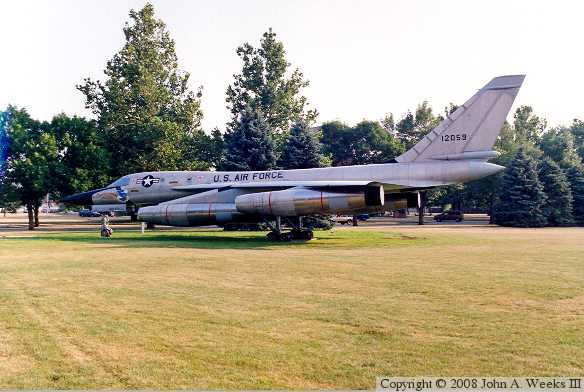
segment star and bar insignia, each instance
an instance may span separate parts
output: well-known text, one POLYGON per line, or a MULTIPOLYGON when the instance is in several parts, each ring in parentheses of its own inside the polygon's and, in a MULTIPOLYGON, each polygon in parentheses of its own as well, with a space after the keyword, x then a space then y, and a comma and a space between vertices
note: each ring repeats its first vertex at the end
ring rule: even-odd
POLYGON ((152 186, 154 184, 156 184, 160 182, 160 178, 156 178, 151 175, 148 175, 141 179, 137 179, 136 183, 139 184, 141 184, 143 187, 148 188, 152 186))

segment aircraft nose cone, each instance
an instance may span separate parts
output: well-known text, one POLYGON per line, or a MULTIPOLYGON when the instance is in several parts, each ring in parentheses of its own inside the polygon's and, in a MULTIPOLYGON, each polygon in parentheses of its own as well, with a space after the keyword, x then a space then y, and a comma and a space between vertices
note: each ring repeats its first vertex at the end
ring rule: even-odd
POLYGON ((65 197, 61 199, 61 201, 68 204, 79 205, 91 205, 92 203, 92 195, 96 193, 98 191, 93 190, 76 194, 65 197))

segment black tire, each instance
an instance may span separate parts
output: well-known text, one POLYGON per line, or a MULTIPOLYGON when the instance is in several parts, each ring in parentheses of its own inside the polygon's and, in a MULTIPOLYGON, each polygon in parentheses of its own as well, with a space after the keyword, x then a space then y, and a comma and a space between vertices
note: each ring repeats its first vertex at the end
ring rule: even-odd
POLYGON ((284 242, 288 242, 292 241, 293 237, 294 237, 292 233, 290 232, 280 233, 280 241, 284 242))
POLYGON ((314 236, 314 234, 312 230, 308 230, 304 232, 304 239, 310 241, 308 240, 312 240, 314 236))
POLYGON ((278 234, 272 231, 273 232, 269 232, 266 237, 268 241, 279 241, 278 234))
POLYGON ((352 225, 353 224, 353 220, 352 219, 348 219, 350 220, 347 220, 346 224, 348 225, 352 225))
POLYGON ((304 239, 304 231, 298 230, 295 229, 294 231, 293 229, 291 233, 294 240, 300 240, 304 239))

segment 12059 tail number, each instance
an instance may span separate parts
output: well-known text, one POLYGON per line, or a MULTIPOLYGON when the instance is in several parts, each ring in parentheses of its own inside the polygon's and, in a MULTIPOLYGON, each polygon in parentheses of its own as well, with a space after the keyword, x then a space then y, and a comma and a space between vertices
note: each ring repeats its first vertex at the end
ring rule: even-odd
POLYGON ((466 141, 467 139, 467 134, 465 133, 461 133, 461 134, 441 135, 441 141, 446 142, 451 142, 466 141))

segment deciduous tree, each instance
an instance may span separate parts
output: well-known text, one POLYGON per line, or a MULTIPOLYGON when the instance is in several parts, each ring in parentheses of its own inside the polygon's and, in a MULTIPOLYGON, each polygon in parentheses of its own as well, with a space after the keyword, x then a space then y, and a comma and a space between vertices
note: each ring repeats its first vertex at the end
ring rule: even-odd
POLYGON ((50 123, 46 124, 47 129, 54 136, 58 149, 59 163, 56 168, 57 173, 56 186, 58 193, 65 195, 97 188, 105 186, 112 179, 109 175, 109 168, 111 164, 110 155, 106 149, 103 140, 98 132, 95 121, 75 116, 71 117, 64 114, 59 114, 53 118, 50 123))
POLYGON ((310 125, 317 115, 316 109, 307 110, 307 98, 301 94, 302 89, 309 85, 302 72, 297 68, 290 70, 291 65, 287 60, 283 43, 278 40, 275 33, 270 28, 262 37, 259 48, 254 47, 250 44, 246 43, 237 48, 237 54, 243 63, 241 73, 234 75, 235 80, 227 89, 227 95, 226 102, 235 122, 248 105, 253 109, 259 109, 263 114, 270 130, 275 133, 286 133, 296 119, 302 118, 310 125))
POLYGON ((427 101, 423 101, 416 109, 415 114, 409 111, 402 118, 395 127, 395 135, 404 145, 406 149, 413 147, 418 141, 432 129, 440 123, 441 117, 434 115, 431 107, 427 101))
POLYGON ((20 201, 28 208, 29 230, 33 230, 39 223, 38 214, 42 199, 46 194, 57 190, 59 159, 57 142, 47 123, 43 124, 31 118, 25 110, 11 107, 11 121, 8 134, 11 142, 7 163, 5 181, 12 186, 15 193, 20 201))
POLYGON ((86 95, 86 106, 97 115, 99 131, 103 134, 107 149, 112 154, 111 173, 114 177, 140 171, 203 168, 209 165, 192 158, 185 159, 185 149, 193 140, 202 137, 200 126, 202 115, 200 105, 201 89, 194 93, 188 86, 190 74, 179 70, 175 46, 163 22, 155 17, 153 5, 147 4, 140 11, 130 10, 130 22, 124 26, 125 45, 107 64, 105 70, 106 79, 104 83, 88 79, 77 88, 86 95))
POLYGON ((538 142, 546 127, 547 123, 545 119, 539 117, 533 113, 533 108, 529 106, 521 106, 514 112, 514 129, 517 142, 522 143, 528 142, 534 144, 538 142))
POLYGON ((403 145, 394 137, 386 132, 378 122, 368 121, 363 121, 352 127, 350 127, 340 122, 331 122, 323 124, 321 128, 322 132, 322 139, 325 153, 330 154, 334 166, 345 165, 354 165, 378 163, 388 163, 403 152, 403 145))
POLYGON ((570 129, 562 127, 558 127, 549 130, 545 133, 544 133, 539 142, 539 146, 545 155, 552 159, 561 166, 566 168, 574 165, 578 165, 581 163, 581 159, 576 148, 574 136, 570 129))

